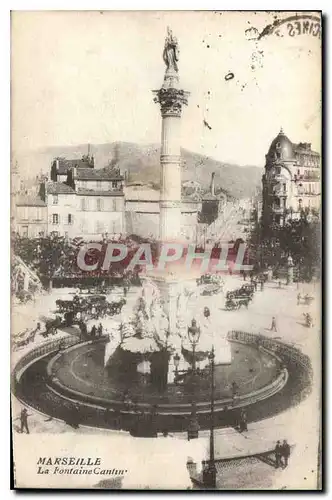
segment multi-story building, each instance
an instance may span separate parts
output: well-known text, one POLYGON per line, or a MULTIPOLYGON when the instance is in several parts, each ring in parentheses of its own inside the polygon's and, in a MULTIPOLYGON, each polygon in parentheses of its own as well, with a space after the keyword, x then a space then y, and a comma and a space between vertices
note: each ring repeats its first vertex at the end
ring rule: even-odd
POLYGON ((298 218, 304 213, 318 214, 320 207, 320 155, 311 149, 311 143, 301 143, 295 144, 290 141, 281 128, 280 132, 272 142, 266 157, 265 172, 262 178, 263 190, 263 207, 262 212, 264 224, 269 224, 273 223, 282 224, 290 218, 298 218))
POLYGON ((51 168, 51 181, 46 181, 40 185, 40 196, 47 206, 47 233, 70 238, 80 236, 87 238, 99 238, 106 233, 109 235, 123 233, 125 229, 123 179, 119 169, 113 166, 108 166, 101 169, 95 169, 93 157, 85 156, 80 160, 66 160, 62 158, 55 159, 51 168))
POLYGON ((18 195, 15 202, 15 215, 13 219, 13 230, 21 236, 21 237, 36 238, 45 236, 47 232, 47 204, 39 196, 25 195, 18 195))

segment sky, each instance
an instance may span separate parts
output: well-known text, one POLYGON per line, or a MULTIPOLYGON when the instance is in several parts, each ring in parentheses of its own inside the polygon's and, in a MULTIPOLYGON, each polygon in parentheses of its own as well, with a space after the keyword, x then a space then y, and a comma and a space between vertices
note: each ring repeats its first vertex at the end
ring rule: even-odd
MULTIPOLYGON (((315 150, 320 151, 321 93, 321 71, 320 38, 309 34, 288 35, 291 30, 285 23, 279 35, 271 34, 263 37, 258 41, 252 38, 275 20, 276 13, 256 12, 173 12, 23 11, 12 13, 12 57, 11 62, 12 120, 12 154, 52 146, 65 146, 89 143, 94 144, 121 141, 143 143, 160 143, 161 121, 159 106, 153 102, 152 90, 161 88, 165 68, 162 55, 167 26, 171 27, 179 42, 180 51, 179 72, 182 88, 190 92, 189 103, 182 116, 182 147, 222 161, 247 165, 263 166, 269 145, 282 127, 292 142, 311 142, 315 150), (225 75, 233 73, 233 78, 226 80, 225 75), (204 119, 212 129, 204 126, 204 119)), ((288 12, 277 15, 286 18, 293 14, 288 12)))

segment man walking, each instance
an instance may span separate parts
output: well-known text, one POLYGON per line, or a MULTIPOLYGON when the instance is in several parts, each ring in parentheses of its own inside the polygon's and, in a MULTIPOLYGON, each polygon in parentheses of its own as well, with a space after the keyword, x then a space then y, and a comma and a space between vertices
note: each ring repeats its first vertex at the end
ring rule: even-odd
POLYGON ((22 434, 25 428, 27 434, 29 434, 28 422, 27 417, 31 415, 28 415, 26 407, 21 410, 20 418, 21 424, 21 432, 22 434))
POLYGON ((282 446, 281 445, 282 456, 284 459, 284 465, 285 469, 288 465, 288 461, 290 456, 290 446, 287 442, 287 440, 284 440, 282 446))
POLYGON ((272 318, 271 331, 277 332, 276 318, 273 316, 272 318))
POLYGON ((281 461, 282 447, 280 441, 278 440, 275 447, 275 454, 276 468, 279 468, 281 465, 281 461))

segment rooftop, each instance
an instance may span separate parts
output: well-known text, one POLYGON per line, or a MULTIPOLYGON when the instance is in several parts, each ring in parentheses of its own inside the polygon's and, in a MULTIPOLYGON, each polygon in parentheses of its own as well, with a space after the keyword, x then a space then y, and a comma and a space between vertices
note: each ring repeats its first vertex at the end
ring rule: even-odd
POLYGON ((48 182, 47 185, 47 193, 50 194, 75 194, 75 192, 72 187, 71 187, 64 183, 58 182, 48 182))
POLYGON ((72 168, 76 167, 80 169, 83 168, 87 168, 92 169, 94 165, 93 160, 93 156, 92 158, 88 157, 82 157, 84 158, 76 159, 72 159, 68 160, 64 158, 59 158, 54 160, 55 163, 57 163, 57 173, 61 175, 65 175, 68 171, 71 167, 72 168))
POLYGON ((123 176, 121 175, 120 170, 116 168, 111 169, 107 168, 99 169, 83 168, 77 169, 76 179, 81 180, 103 180, 107 181, 114 180, 123 180, 123 176))
POLYGON ((36 196, 30 195, 22 195, 17 198, 16 202, 16 206, 29 206, 42 207, 46 207, 47 205, 46 204, 39 196, 35 195, 36 196))

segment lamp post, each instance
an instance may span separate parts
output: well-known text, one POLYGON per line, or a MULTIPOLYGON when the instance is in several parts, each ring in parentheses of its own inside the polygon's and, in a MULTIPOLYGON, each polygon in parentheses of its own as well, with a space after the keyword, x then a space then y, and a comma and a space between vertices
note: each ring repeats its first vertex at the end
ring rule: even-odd
POLYGON ((200 335, 200 329, 201 328, 197 327, 196 320, 193 319, 190 327, 188 327, 188 335, 189 341, 192 347, 192 372, 191 376, 192 396, 192 408, 189 426, 188 429, 188 440, 198 438, 199 424, 197 418, 196 404, 195 397, 195 390, 196 368, 195 350, 199 341, 200 335))
POLYGON ((209 358, 211 366, 211 402, 210 425, 210 451, 209 462, 207 468, 203 472, 203 480, 204 486, 210 489, 216 489, 216 478, 217 472, 215 464, 214 447, 214 391, 215 387, 214 380, 214 361, 215 359, 214 346, 209 354, 209 358))
POLYGON ((178 369, 180 361, 180 357, 178 353, 176 353, 173 358, 175 369, 175 383, 177 382, 178 378, 178 369))

